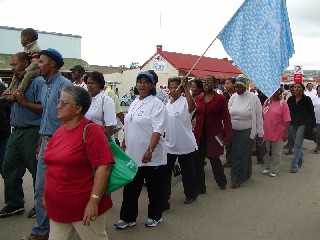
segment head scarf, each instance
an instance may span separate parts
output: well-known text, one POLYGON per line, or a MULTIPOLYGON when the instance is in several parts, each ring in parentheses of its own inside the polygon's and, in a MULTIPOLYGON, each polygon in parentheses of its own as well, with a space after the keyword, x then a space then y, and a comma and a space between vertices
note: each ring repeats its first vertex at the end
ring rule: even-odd
POLYGON ((248 90, 249 88, 249 83, 248 79, 244 74, 240 74, 236 79, 235 85, 236 84, 238 84, 244 87, 248 90))

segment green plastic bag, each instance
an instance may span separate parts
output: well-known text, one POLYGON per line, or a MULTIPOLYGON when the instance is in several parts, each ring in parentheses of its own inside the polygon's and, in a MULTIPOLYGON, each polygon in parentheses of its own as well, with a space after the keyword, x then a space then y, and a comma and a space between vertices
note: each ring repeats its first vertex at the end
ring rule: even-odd
MULTIPOLYGON (((122 150, 112 139, 109 135, 108 138, 109 144, 113 154, 115 162, 112 166, 110 173, 108 184, 105 191, 105 194, 109 194, 119 189, 132 181, 136 174, 138 170, 138 165, 124 152, 122 150)), ((84 127, 83 134, 83 139, 84 143, 86 143, 85 138, 85 132, 88 125, 92 124, 92 122, 90 122, 84 127)), ((95 173, 95 168, 94 171, 95 173)))

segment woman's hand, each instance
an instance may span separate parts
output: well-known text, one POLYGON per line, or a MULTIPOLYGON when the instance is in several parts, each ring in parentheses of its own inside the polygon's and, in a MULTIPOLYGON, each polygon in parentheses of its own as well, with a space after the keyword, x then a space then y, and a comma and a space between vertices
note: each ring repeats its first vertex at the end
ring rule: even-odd
POLYGON ((263 142, 263 137, 257 137, 256 141, 259 145, 260 144, 263 142))
POLYGON ((188 84, 187 86, 188 82, 188 79, 187 78, 183 78, 181 81, 181 85, 184 89, 187 88, 188 84))
POLYGON ((126 148, 126 147, 124 139, 121 144, 121 148, 124 152, 126 148))
POLYGON ((85 225, 90 226, 90 222, 95 220, 98 215, 98 210, 99 200, 101 199, 96 199, 90 198, 89 202, 87 204, 85 211, 84 210, 83 225, 85 225))
POLYGON ((142 159, 142 163, 149 163, 151 160, 152 156, 152 152, 148 149, 147 149, 144 154, 142 159))
POLYGON ((282 139, 284 142, 288 140, 288 132, 285 132, 282 138, 282 139))

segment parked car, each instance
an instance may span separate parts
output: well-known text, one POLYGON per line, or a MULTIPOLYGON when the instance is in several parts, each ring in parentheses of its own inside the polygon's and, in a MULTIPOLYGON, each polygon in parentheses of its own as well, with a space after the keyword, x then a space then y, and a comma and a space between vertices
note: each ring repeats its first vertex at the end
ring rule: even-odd
POLYGON ((127 93, 125 94, 120 98, 119 97, 119 102, 121 106, 129 106, 131 103, 131 99, 130 94, 127 93))

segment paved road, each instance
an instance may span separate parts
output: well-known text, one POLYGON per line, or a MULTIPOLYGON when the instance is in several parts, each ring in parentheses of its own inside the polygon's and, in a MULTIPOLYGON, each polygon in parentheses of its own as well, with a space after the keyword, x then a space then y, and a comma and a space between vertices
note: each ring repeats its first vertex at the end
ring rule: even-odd
MULTIPOLYGON (((213 179, 209 164, 205 167, 206 174, 207 194, 199 196, 192 205, 183 205, 184 196, 181 182, 177 183, 173 189, 171 204, 172 208, 163 215, 164 222, 152 230, 144 227, 143 223, 147 216, 147 201, 146 190, 144 189, 140 198, 139 207, 139 214, 136 227, 120 231, 114 229, 113 223, 118 221, 122 198, 122 190, 115 192, 112 197, 115 206, 107 214, 107 231, 110 239, 125 240, 164 240, 182 240, 186 239, 205 240, 254 240, 258 239, 275 240, 318 240, 320 233, 320 216, 319 212, 320 186, 319 170, 320 166, 320 155, 312 154, 313 143, 305 141, 305 162, 301 169, 295 174, 288 173, 291 156, 283 156, 280 173, 275 179, 262 174, 263 166, 256 164, 256 160, 253 156, 253 177, 236 190, 230 188, 230 169, 225 170, 229 181, 227 190, 223 191, 218 188, 213 179)), ((0 240, 17 239, 27 234, 35 223, 35 219, 28 219, 23 215, 0 219, 0 240)), ((25 197, 27 210, 31 209, 33 202, 33 193, 30 174, 26 174, 24 180, 25 197)), ((0 194, 0 207, 4 204, 3 194, 0 194)), ((3 190, 3 182, 0 180, 0 189, 3 190)))

